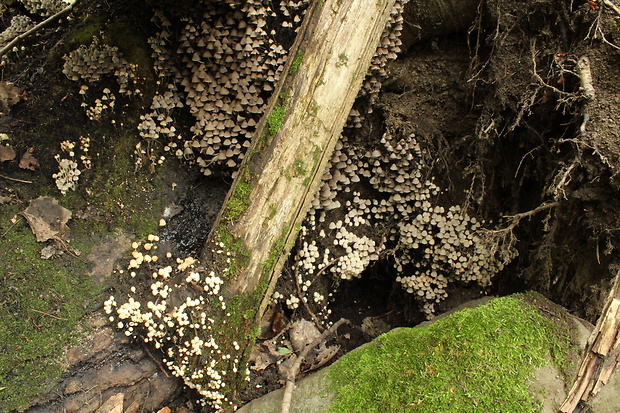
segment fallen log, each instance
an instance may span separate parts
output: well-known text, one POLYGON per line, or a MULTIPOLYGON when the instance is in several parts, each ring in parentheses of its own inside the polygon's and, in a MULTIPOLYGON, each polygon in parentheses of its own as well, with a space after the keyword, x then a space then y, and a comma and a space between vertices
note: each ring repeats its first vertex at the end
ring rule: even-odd
POLYGON ((326 0, 313 3, 291 51, 285 72, 287 76, 277 87, 266 115, 257 126, 256 135, 239 170, 201 255, 201 261, 220 274, 225 274, 223 289, 228 308, 232 308, 226 326, 221 326, 219 336, 240 346, 239 360, 246 358, 253 344, 254 334, 288 254, 295 241, 302 221, 316 191, 361 85, 396 0, 326 0))

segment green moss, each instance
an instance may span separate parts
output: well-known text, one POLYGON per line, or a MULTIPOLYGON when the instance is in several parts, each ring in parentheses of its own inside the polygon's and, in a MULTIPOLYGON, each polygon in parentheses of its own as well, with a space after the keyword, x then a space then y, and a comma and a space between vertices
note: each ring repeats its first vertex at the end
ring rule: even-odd
POLYGON ((305 54, 304 50, 300 49, 299 49, 296 54, 295 58, 291 64, 291 65, 289 69, 289 74, 294 75, 298 73, 305 54))
POLYGON ((88 304, 96 295, 98 290, 90 281, 86 265, 78 260, 61 257, 62 266, 57 261, 40 259, 40 251, 44 244, 36 242, 30 229, 23 218, 13 226, 9 219, 19 211, 16 206, 1 207, 0 233, 5 234, 0 240, 0 293, 0 411, 8 411, 25 407, 34 397, 45 389, 45 385, 57 379, 61 373, 59 358, 65 345, 77 339, 76 327, 88 309, 88 304))
POLYGON ((297 176, 303 176, 307 174, 308 172, 303 161, 301 160, 296 160, 293 165, 293 168, 297 176))
POLYGON ((338 56, 338 60, 335 65, 338 68, 349 65, 348 64, 348 56, 344 53, 340 53, 338 56))
POLYGON ((557 363, 561 363, 570 346, 568 336, 539 314, 535 307, 515 297, 506 297, 493 300, 488 305, 462 311, 440 320, 426 328, 403 329, 395 330, 381 336, 361 350, 347 354, 332 366, 328 374, 337 393, 330 412, 487 412, 510 413, 537 412, 539 407, 528 387, 528 381, 532 376, 534 368, 544 365, 549 352, 557 363))
POLYGON ((282 105, 276 105, 271 112, 267 119, 268 130, 271 135, 275 135, 281 127, 286 113, 286 104, 282 105))
POLYGON ((99 14, 100 15, 94 15, 86 20, 71 33, 66 42, 71 51, 80 45, 90 43, 93 38, 101 33, 101 32, 105 27, 105 19, 103 15, 99 14))
POLYGON ((227 202, 225 208, 225 212, 223 216, 223 220, 228 223, 233 222, 236 218, 245 213, 249 205, 249 197, 253 187, 251 177, 247 167, 243 167, 240 170, 241 176, 234 186, 234 192, 227 202))
POLYGON ((274 218, 277 212, 277 208, 275 204, 273 204, 273 203, 269 205, 270 212, 269 213, 268 220, 270 220, 274 218))

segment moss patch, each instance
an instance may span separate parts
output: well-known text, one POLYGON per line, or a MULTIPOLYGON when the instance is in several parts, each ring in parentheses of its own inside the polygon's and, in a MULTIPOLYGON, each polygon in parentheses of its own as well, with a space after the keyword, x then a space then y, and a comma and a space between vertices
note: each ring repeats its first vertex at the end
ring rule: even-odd
POLYGON ((0 226, 2 233, 7 235, 0 239, 0 292, 0 411, 9 411, 23 407, 46 387, 43 386, 61 375, 59 360, 63 346, 78 338, 74 332, 79 321, 89 309, 88 302, 94 298, 97 289, 90 281, 86 265, 79 260, 60 258, 56 261, 40 259, 41 243, 36 242, 25 220, 20 218, 14 226, 10 220, 20 209, 16 206, 3 206, 0 226))
POLYGON ((329 412, 499 412, 537 412, 539 407, 529 389, 528 380, 532 378, 534 369, 546 364, 546 356, 550 355, 556 363, 562 364, 570 346, 568 335, 538 313, 535 307, 516 297, 504 297, 492 301, 487 305, 453 314, 425 328, 398 329, 381 336, 361 350, 347 354, 332 366, 328 374, 337 395, 329 412))
POLYGON ((299 49, 296 54, 295 58, 292 63, 289 69, 289 74, 294 75, 298 73, 305 54, 304 50, 299 49))

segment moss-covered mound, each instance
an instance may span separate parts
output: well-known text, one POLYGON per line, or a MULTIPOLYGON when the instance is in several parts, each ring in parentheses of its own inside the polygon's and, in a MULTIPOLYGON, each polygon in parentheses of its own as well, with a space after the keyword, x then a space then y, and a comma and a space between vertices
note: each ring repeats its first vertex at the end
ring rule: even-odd
POLYGON ((336 395, 329 412, 502 412, 537 412, 540 407, 529 385, 535 369, 549 363, 549 354, 557 366, 565 367, 570 341, 567 327, 543 317, 535 306, 516 296, 495 299, 483 306, 458 312, 436 322, 425 328, 397 329, 383 335, 358 351, 347 354, 331 367, 328 373, 336 395))

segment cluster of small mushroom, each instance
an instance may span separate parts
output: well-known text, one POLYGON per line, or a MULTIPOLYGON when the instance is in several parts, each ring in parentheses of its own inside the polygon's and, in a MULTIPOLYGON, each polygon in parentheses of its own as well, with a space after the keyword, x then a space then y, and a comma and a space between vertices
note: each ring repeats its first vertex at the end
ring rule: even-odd
POLYGON ((445 208, 438 204, 450 202, 433 180, 423 178, 429 172, 430 156, 420 145, 414 134, 387 131, 374 150, 368 150, 356 145, 343 136, 336 147, 322 184, 313 201, 300 235, 301 242, 296 254, 296 266, 308 278, 329 266, 332 275, 343 280, 361 276, 363 271, 374 261, 378 260, 387 243, 392 250, 397 281, 420 301, 426 314, 432 316, 435 304, 446 298, 446 288, 449 283, 459 281, 476 284, 482 287, 489 286, 492 277, 506 264, 506 257, 515 257, 508 254, 499 259, 494 248, 481 234, 481 223, 456 206, 445 208))
POLYGON ((67 6, 70 1, 62 0, 19 0, 28 11, 30 13, 46 17, 58 12, 67 6))
MULTIPOLYGON (((184 93, 182 100, 196 120, 190 131, 193 136, 174 151, 177 156, 199 166, 205 175, 210 175, 215 167, 235 168, 243 158, 257 123, 264 111, 269 97, 282 72, 287 55, 285 46, 277 42, 276 28, 280 31, 293 30, 299 26, 303 12, 307 6, 307 0, 282 0, 277 4, 264 0, 254 0, 245 2, 208 2, 204 4, 207 9, 200 18, 187 17, 180 19, 181 30, 178 38, 172 39, 172 23, 161 11, 155 14, 153 20, 162 30, 150 40, 156 70, 161 77, 171 77, 170 81, 184 93), (183 62, 181 67, 171 66, 176 61, 183 62)), ((151 136, 158 136, 155 131, 151 136)))
POLYGON ((139 133, 141 137, 147 140, 152 140, 157 139, 161 136, 172 138, 176 136, 177 130, 173 124, 174 122, 171 116, 173 109, 183 106, 177 94, 173 92, 174 85, 169 85, 169 90, 162 94, 156 93, 153 98, 151 105, 152 112, 144 115, 140 116, 141 121, 138 127, 139 133))
MULTIPOLYGON (((69 159, 61 158, 61 154, 56 154, 54 157, 58 163, 60 171, 52 175, 55 181, 57 187, 64 196, 69 189, 75 190, 81 174, 81 172, 78 168, 78 164, 75 159, 75 142, 63 141, 60 145, 61 151, 65 153, 69 156, 69 159)), ((89 140, 88 138, 80 138, 81 142, 81 147, 84 152, 84 165, 90 167, 90 158, 85 154, 88 152, 89 140)))
POLYGON ((90 144, 90 139, 91 138, 87 137, 80 136, 79 140, 80 142, 80 148, 82 152, 82 153, 79 157, 80 161, 81 159, 82 164, 85 169, 90 169, 92 166, 92 160, 88 153, 89 152, 90 144))
POLYGON ((60 155, 58 154, 54 156, 59 166, 59 171, 51 176, 55 179, 55 182, 57 187, 64 196, 69 189, 74 190, 77 188, 77 183, 81 173, 75 160, 67 159, 61 159, 60 155))
MULTIPOLYGON (((148 235, 146 242, 133 242, 132 257, 127 267, 130 277, 140 279, 139 286, 144 286, 143 277, 148 279, 142 301, 129 294, 123 302, 117 297, 111 296, 104 304, 104 309, 111 321, 128 336, 141 339, 164 352, 165 356, 164 363, 173 374, 183 379, 189 387, 197 390, 204 398, 205 403, 218 410, 230 403, 225 396, 226 379, 238 374, 249 373, 240 371, 242 362, 236 354, 241 350, 237 342, 232 342, 232 348, 224 351, 213 315, 224 324, 229 316, 224 298, 220 291, 223 281, 218 275, 199 266, 198 261, 192 257, 174 258, 171 253, 157 254, 159 237, 155 235, 148 235)), ((223 248, 213 253, 225 254, 223 248)), ((135 294, 137 289, 133 286, 130 291, 135 294)))
POLYGON ((417 294, 425 304, 425 311, 431 315, 434 311, 434 304, 448 297, 445 289, 449 282, 460 281, 467 283, 473 282, 482 287, 490 285, 492 277, 505 266, 504 261, 496 259, 494 250, 476 231, 481 227, 475 218, 471 218, 457 206, 450 207, 448 211, 439 206, 432 207, 429 201, 424 201, 422 207, 423 212, 418 214, 412 221, 398 223, 400 253, 395 256, 397 270, 400 275, 396 278, 408 292, 417 294))
POLYGON ((34 24, 30 18, 25 15, 19 14, 12 17, 10 24, 0 35, 0 47, 4 46, 21 34, 31 28, 34 24))
MULTIPOLYGON (((80 105, 85 108, 87 117, 93 121, 101 119, 103 113, 107 110, 111 110, 115 107, 116 99, 115 95, 111 92, 109 88, 103 88, 103 97, 95 99, 94 106, 90 106, 90 108, 86 102, 84 102, 80 105)), ((79 94, 85 95, 88 88, 86 85, 83 85, 80 90, 79 94)))
POLYGON ((127 62, 122 56, 117 47, 101 44, 98 38, 94 38, 89 46, 82 45, 78 48, 67 55, 63 56, 65 62, 63 66, 63 73, 71 80, 76 81, 83 80, 89 83, 95 83, 99 81, 106 75, 113 74, 116 78, 119 85, 119 93, 127 95, 131 95, 135 92, 129 88, 130 81, 134 80, 136 73, 137 65, 127 62))
POLYGON ((401 32, 403 28, 403 14, 404 6, 409 0, 397 0, 392 10, 384 31, 381 36, 380 43, 372 59, 370 68, 362 87, 360 94, 369 96, 371 104, 375 100, 381 88, 383 81, 390 75, 387 66, 388 62, 396 59, 402 44, 400 37, 401 32))

